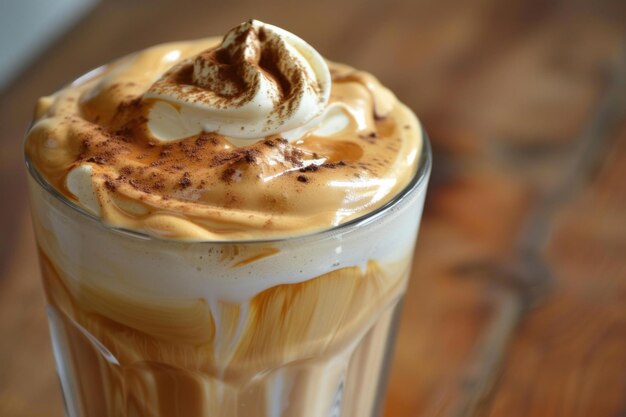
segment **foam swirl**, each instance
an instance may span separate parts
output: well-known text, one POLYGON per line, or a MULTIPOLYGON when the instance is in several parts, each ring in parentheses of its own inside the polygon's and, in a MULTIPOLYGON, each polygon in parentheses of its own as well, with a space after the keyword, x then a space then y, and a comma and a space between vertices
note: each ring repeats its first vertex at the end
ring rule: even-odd
POLYGON ((331 82, 329 69, 321 55, 300 38, 280 28, 250 19, 227 33, 219 46, 182 61, 152 85, 143 98, 155 101, 148 116, 148 127, 152 135, 159 141, 177 140, 194 135, 202 131, 215 132, 234 139, 253 140, 301 127, 322 113, 329 99, 331 82))

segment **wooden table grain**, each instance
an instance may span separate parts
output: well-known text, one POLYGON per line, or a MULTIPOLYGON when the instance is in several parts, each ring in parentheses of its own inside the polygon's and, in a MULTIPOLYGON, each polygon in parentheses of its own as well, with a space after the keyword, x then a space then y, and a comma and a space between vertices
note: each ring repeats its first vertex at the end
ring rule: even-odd
POLYGON ((326 57, 372 71, 417 112, 430 135, 434 150, 434 168, 391 373, 385 417, 452 416, 617 416, 626 414, 626 3, 619 0, 513 0, 438 0, 277 2, 133 1, 103 1, 93 12, 38 58, 0 98, 0 231, 0 415, 10 417, 63 416, 62 403, 54 369, 26 197, 21 142, 35 100, 86 71, 123 54, 159 42, 219 34, 251 16, 283 27, 308 40, 326 57))

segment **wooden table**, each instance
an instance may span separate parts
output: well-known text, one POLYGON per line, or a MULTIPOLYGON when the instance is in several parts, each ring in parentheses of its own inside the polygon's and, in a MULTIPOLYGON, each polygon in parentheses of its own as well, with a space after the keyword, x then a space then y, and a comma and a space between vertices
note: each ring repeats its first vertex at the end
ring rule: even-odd
POLYGON ((449 416, 617 416, 626 413, 626 3, 621 0, 547 0, 396 1, 392 2, 324 1, 285 4, 248 1, 214 2, 119 1, 105 2, 36 61, 1 97, 0 218, 0 416, 62 416, 62 405, 53 365, 33 240, 30 229, 21 156, 21 139, 36 98, 53 90, 87 70, 120 55, 162 41, 220 34, 249 16, 271 22, 299 34, 330 59, 344 61, 373 72, 415 110, 430 133, 435 153, 434 170, 393 366, 385 417, 449 416))

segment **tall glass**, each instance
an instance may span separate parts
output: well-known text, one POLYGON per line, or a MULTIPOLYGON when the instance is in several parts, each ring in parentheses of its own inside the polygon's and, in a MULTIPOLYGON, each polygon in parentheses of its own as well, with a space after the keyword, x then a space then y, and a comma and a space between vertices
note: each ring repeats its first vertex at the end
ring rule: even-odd
POLYGON ((106 225, 51 188, 27 160, 32 211, 39 252, 55 358, 69 417, 371 417, 379 415, 398 312, 410 273, 413 252, 431 166, 431 151, 425 137, 418 168, 410 184, 394 199, 372 213, 329 230, 298 237, 262 241, 224 242, 189 242, 161 239, 106 225))

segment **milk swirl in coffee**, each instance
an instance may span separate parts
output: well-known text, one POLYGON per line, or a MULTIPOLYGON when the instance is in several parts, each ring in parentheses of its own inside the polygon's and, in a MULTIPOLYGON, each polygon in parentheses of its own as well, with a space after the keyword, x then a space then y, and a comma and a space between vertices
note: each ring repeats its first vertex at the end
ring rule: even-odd
POLYGON ((130 416, 315 417, 321 416, 368 417, 373 413, 386 344, 397 303, 406 285, 424 191, 422 186, 402 207, 368 226, 324 236, 322 232, 374 212, 404 190, 414 178, 422 151, 422 134, 414 114, 370 74, 326 60, 308 44, 288 31, 256 21, 247 21, 220 38, 157 45, 108 64, 38 103, 35 120, 26 140, 26 157, 42 183, 61 195, 61 200, 49 196, 31 179, 31 198, 53 333, 66 398, 71 416, 130 416), (72 213, 78 206, 89 215, 72 213))

